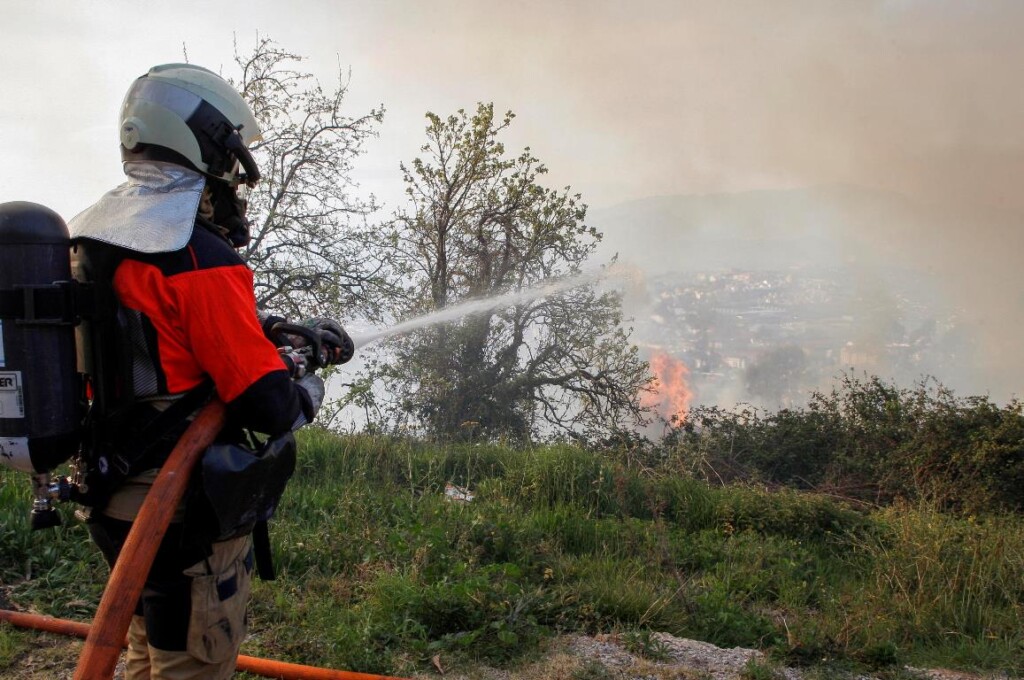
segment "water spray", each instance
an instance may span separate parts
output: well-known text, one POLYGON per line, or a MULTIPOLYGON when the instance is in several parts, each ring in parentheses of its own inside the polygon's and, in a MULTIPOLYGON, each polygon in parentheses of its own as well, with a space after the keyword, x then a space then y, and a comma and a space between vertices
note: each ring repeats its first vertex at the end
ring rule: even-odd
POLYGON ((404 334, 415 330, 457 320, 469 315, 518 304, 612 278, 622 278, 630 273, 623 268, 614 266, 600 271, 582 273, 575 276, 550 282, 543 282, 532 287, 484 298, 471 300, 410 319, 385 329, 372 329, 362 332, 350 333, 355 345, 361 347, 385 338, 404 334))

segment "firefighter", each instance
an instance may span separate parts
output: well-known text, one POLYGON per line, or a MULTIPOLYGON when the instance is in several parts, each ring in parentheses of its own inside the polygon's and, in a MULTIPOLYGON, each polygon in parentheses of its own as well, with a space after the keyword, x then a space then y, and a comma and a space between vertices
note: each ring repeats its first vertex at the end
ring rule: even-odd
MULTIPOLYGON (((277 438, 313 420, 324 396, 323 382, 296 359, 285 361, 277 345, 302 346, 310 335, 282 337, 274 328, 281 318, 257 315, 252 274, 236 250, 249 241, 245 194, 259 179, 259 169, 248 147, 261 137, 257 119, 237 91, 215 73, 190 64, 169 64, 154 67, 132 84, 120 109, 120 149, 127 180, 73 219, 69 226, 84 271, 93 281, 111 281, 117 305, 116 319, 92 341, 107 344, 95 356, 109 356, 96 387, 107 395, 91 422, 98 474, 117 461, 125 477, 92 499, 88 522, 91 536, 112 567, 157 472, 203 400, 212 392, 227 405, 227 423, 219 441, 239 441, 245 428, 277 438)), ((190 494, 178 509, 154 561, 130 627, 126 679, 173 680, 230 678, 245 631, 253 556, 251 536, 218 537, 196 494, 190 494)), ((304 324, 322 344, 330 363, 341 363, 351 357, 351 342, 339 324, 328 319, 313 319, 304 324)))

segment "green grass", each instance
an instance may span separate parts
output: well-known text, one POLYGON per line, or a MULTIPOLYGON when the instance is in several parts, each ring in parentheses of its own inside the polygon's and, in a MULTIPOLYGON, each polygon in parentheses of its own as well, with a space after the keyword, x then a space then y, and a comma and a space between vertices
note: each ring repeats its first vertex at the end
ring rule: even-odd
POLYGON ((17 658, 28 648, 24 640, 29 633, 21 631, 7 623, 0 623, 0 668, 6 668, 12 666, 17 658))
MULTIPOLYGON (((1018 516, 959 517, 907 506, 860 513, 824 496, 743 486, 714 487, 655 468, 629 469, 613 457, 561 445, 520 451, 500 446, 446 446, 365 436, 339 436, 316 430, 302 433, 299 467, 271 529, 279 575, 276 582, 257 582, 251 612, 251 636, 243 653, 330 667, 398 674, 428 670, 432 656, 508 667, 539 655, 545 639, 562 631, 620 632, 639 650, 657 657, 652 631, 766 650, 773 660, 749 671, 750 677, 769 677, 775 664, 800 664, 815 668, 898 668, 902 663, 1024 673, 1024 521, 1018 516), (471 503, 451 502, 443 496, 446 482, 468 487, 477 495, 471 503)), ((26 521, 28 479, 0 472, 0 576, 15 604, 78 619, 90 618, 106 572, 81 526, 69 525, 52 534, 29 534, 26 521)), ((0 669, 18 649, 18 634, 0 629, 0 669)))

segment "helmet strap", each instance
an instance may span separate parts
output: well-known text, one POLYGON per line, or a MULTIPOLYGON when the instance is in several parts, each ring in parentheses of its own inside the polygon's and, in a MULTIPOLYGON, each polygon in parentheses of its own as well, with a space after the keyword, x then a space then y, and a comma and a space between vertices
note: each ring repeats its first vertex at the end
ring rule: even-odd
POLYGON ((254 186, 261 178, 257 163, 240 135, 239 129, 233 129, 225 141, 224 145, 238 160, 245 171, 244 182, 250 186, 254 186))
POLYGON ((213 208, 213 215, 211 221, 220 228, 224 237, 236 248, 244 247, 250 240, 250 233, 249 222, 246 216, 247 202, 239 197, 234 189, 225 182, 210 179, 207 184, 213 208))

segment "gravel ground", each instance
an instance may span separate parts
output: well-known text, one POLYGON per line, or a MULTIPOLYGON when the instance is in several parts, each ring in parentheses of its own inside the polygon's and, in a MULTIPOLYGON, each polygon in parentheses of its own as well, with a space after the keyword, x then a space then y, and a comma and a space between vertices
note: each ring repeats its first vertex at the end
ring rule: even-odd
MULTIPOLYGON (((605 635, 592 637, 576 636, 569 638, 568 647, 571 653, 587 661, 596 661, 607 668, 618 671, 618 676, 630 680, 654 680, 667 677, 696 678, 711 680, 743 680, 743 671, 752 660, 758 664, 769 666, 765 655, 757 650, 740 648, 724 649, 709 643, 679 638, 663 633, 656 633, 651 636, 668 659, 656 662, 642 659, 628 652, 619 636, 605 635)), ((924 680, 1021 680, 1004 674, 982 675, 938 669, 909 669, 924 680)), ((791 668, 774 669, 780 680, 803 680, 803 675, 799 670, 791 668)), ((871 676, 860 676, 849 680, 876 680, 871 676)))
MULTIPOLYGON (((654 633, 651 638, 668 658, 661 662, 655 662, 657 666, 682 668, 699 674, 704 673, 709 680, 730 680, 738 678, 744 667, 752 660, 763 661, 765 656, 759 651, 741 648, 723 649, 709 643, 678 638, 662 633, 654 633)), ((618 636, 601 635, 593 637, 576 636, 569 640, 569 649, 583 659, 598 661, 608 668, 624 670, 639 665, 642 660, 625 649, 618 636)), ((787 680, 797 680, 799 675, 787 676, 787 680)))
MULTIPOLYGON (((620 635, 581 636, 573 635, 554 641, 542 659, 511 671, 478 666, 466 668, 452 667, 440 657, 435 661, 444 673, 418 673, 413 680, 436 680, 440 677, 450 680, 746 680, 751 677, 769 677, 764 673, 773 672, 772 680, 808 680, 811 676, 817 680, 880 680, 874 675, 828 677, 821 673, 804 675, 799 669, 773 667, 761 651, 741 648, 724 649, 708 643, 656 633, 652 636, 651 645, 657 645, 659 661, 643 658, 629 652, 620 635), (761 674, 754 676, 743 674, 751 660, 760 665, 761 674)), ((999 674, 981 675, 954 671, 911 669, 902 678, 921 680, 1023 680, 999 674)))
MULTIPOLYGON (((743 673, 750 661, 770 667, 764 654, 756 650, 740 648, 724 649, 709 643, 679 638, 656 632, 650 642, 657 647, 659 660, 645 659, 629 652, 620 635, 581 636, 573 635, 552 642, 543 658, 514 670, 502 670, 479 666, 462 668, 450 666, 447 660, 437 657, 436 664, 443 672, 417 673, 414 680, 589 680, 746 680, 743 673)), ((70 680, 81 648, 81 641, 41 633, 35 640, 34 649, 20 659, 19 668, 0 672, 0 680, 70 680)), ((997 674, 983 675, 937 669, 907 669, 923 680, 1024 680, 997 674)), ((798 669, 774 668, 775 680, 806 680, 798 669)), ((879 680, 873 676, 843 676, 835 680, 879 680)), ((123 665, 119 664, 114 680, 123 679, 123 665)), ((819 673, 815 680, 824 677, 819 673)))

